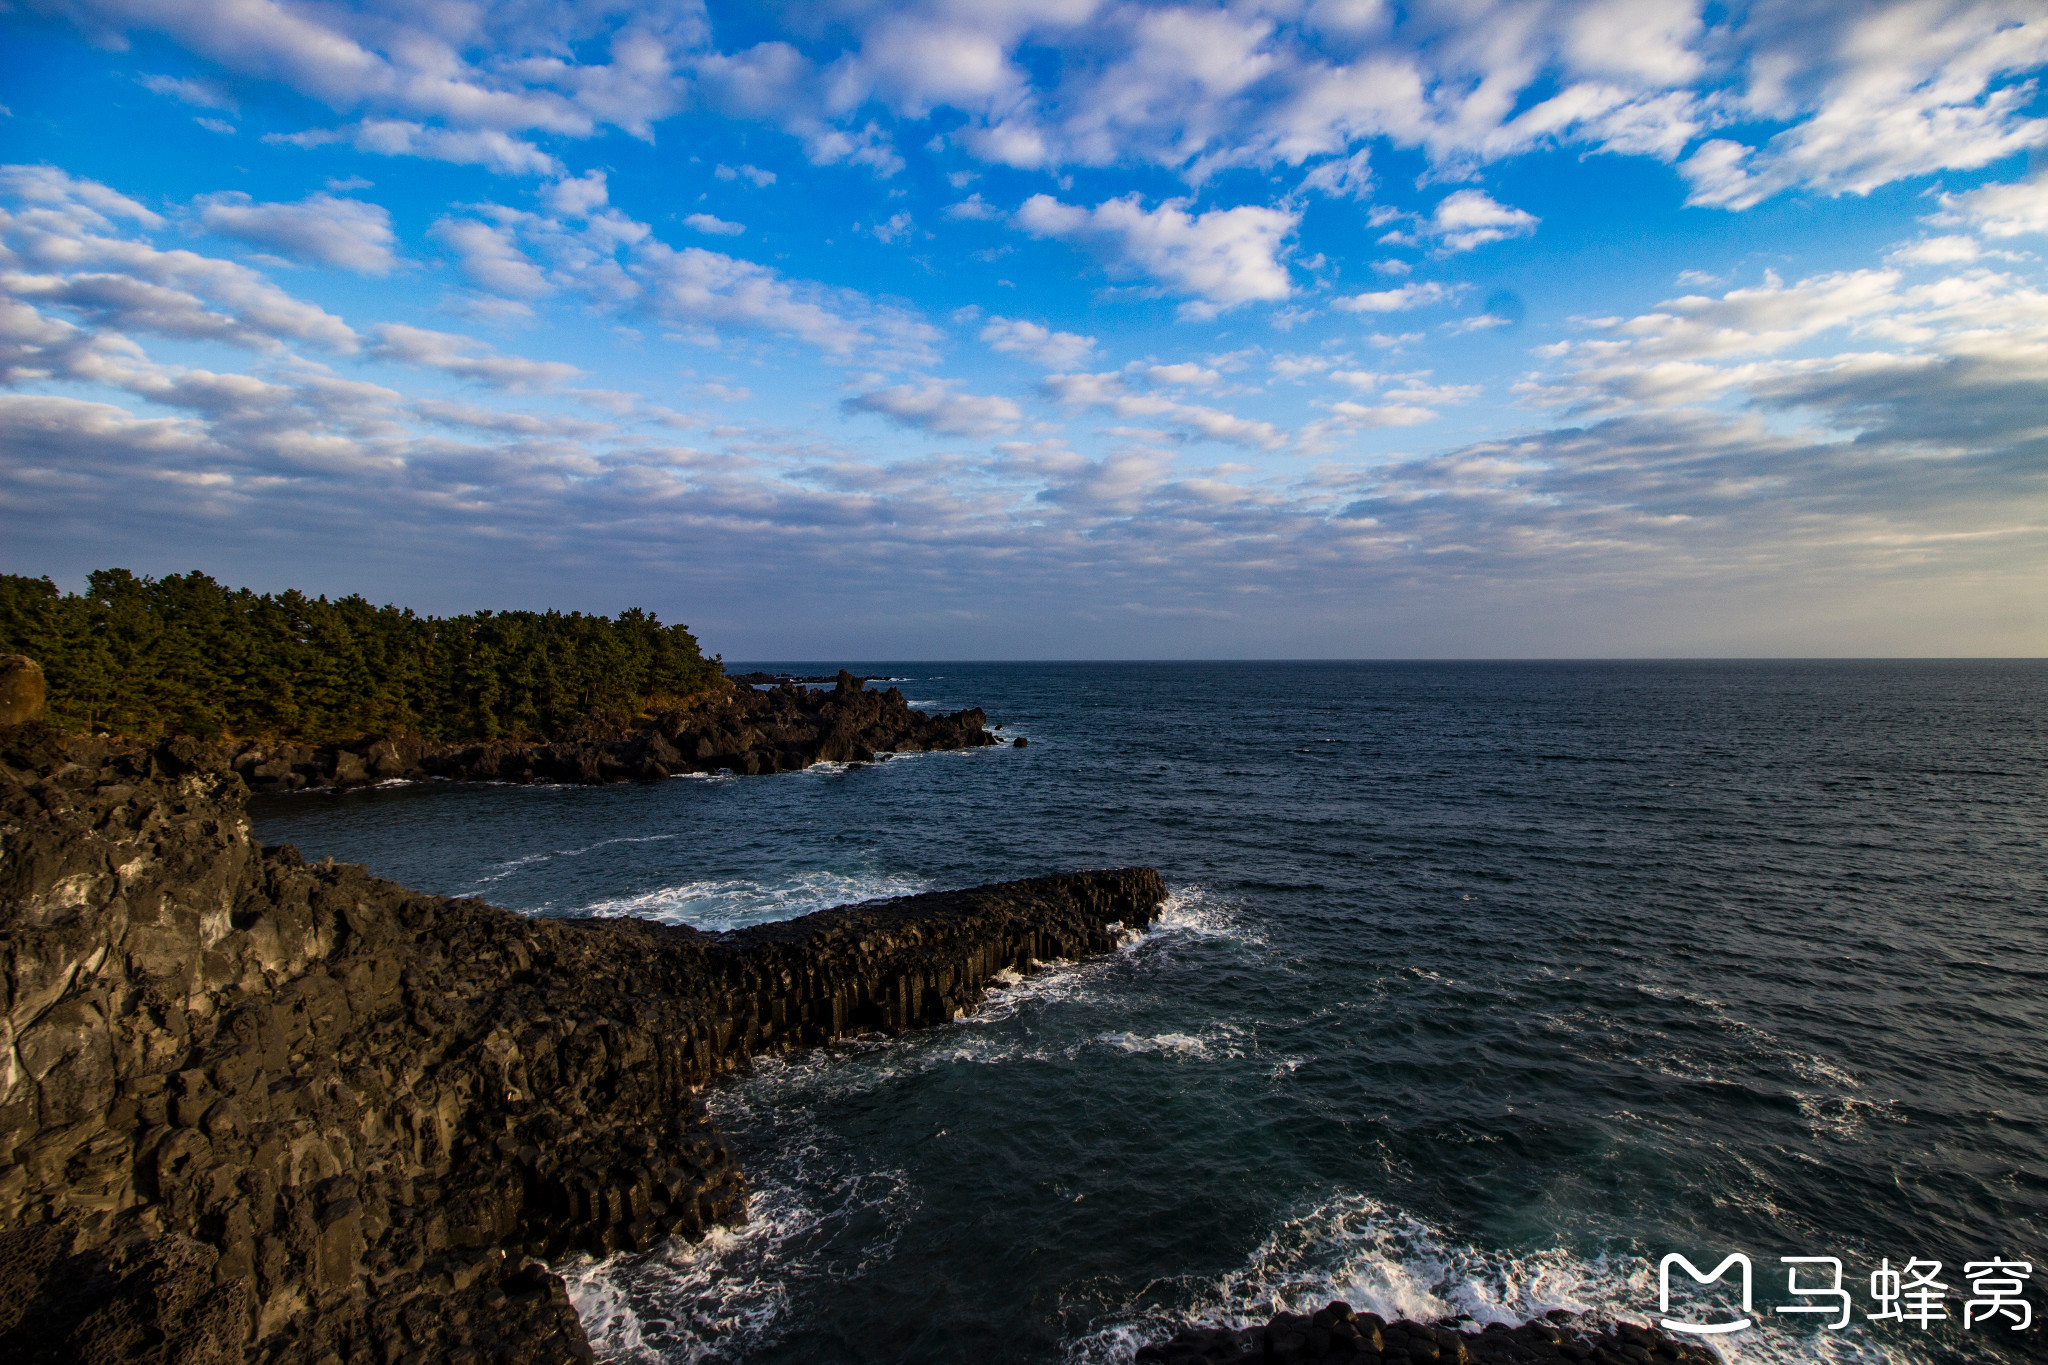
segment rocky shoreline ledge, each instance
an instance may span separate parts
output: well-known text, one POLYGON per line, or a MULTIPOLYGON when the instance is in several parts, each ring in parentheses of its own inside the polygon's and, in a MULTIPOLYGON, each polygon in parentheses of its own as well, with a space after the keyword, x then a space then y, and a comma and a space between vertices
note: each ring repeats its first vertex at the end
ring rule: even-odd
POLYGON ((1720 1357, 1704 1347, 1682 1341, 1653 1328, 1627 1323, 1601 1324, 1560 1310, 1518 1327, 1496 1322, 1480 1330, 1402 1320, 1389 1321, 1372 1312, 1358 1313, 1339 1300, 1310 1315, 1281 1312, 1259 1327, 1188 1327, 1165 1341, 1141 1347, 1135 1354, 1136 1365, 1289 1365, 1299 1362, 1349 1362, 1354 1365, 1526 1365, 1589 1362, 1593 1365, 1721 1365, 1720 1357))
MULTIPOLYGON (((745 1218, 745 1179, 691 1094, 700 1083, 760 1053, 942 1022, 974 1007, 1000 971, 1107 951, 1158 914, 1165 890, 1149 868, 1081 873, 858 905, 719 936, 634 920, 535 920, 472 901, 421 895, 344 864, 306 865, 292 847, 258 848, 243 809, 248 790, 226 751, 185 739, 134 749, 27 724, 0 729, 0 963, 8 987, 0 1050, 0 1356, 13 1361, 309 1362, 553 1362, 591 1358, 560 1281, 535 1257, 639 1247, 745 1218)), ((861 718, 888 714, 857 688, 839 692, 825 737, 852 757, 861 718)))
POLYGON ((366 737, 351 743, 322 745, 244 743, 232 751, 228 762, 256 792, 363 786, 389 780, 443 779, 504 782, 596 784, 725 771, 746 775, 799 770, 817 762, 869 762, 890 753, 954 750, 999 744, 980 708, 934 716, 910 707, 899 688, 869 692, 865 679, 842 670, 830 691, 799 686, 791 679, 763 691, 741 682, 693 699, 689 705, 609 725, 588 725, 571 737, 543 744, 506 741, 438 743, 407 734, 366 737))

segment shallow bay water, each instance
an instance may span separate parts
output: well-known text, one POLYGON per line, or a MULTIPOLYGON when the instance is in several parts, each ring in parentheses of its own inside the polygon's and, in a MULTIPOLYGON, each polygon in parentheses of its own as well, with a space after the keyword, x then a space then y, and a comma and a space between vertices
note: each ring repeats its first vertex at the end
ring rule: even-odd
POLYGON ((2004 1258, 2040 1267, 2024 1297, 2048 1309, 2048 665, 2028 662, 1614 664, 866 664, 938 710, 978 704, 1030 747, 909 756, 862 768, 596 788, 426 785, 258 800, 259 834, 426 889, 545 915, 634 914, 719 930, 862 899, 1084 867, 1156 865, 1175 894, 1162 923, 1113 956, 1022 977, 966 1021, 892 1040, 762 1063, 706 1092, 755 1189, 752 1223, 699 1245, 562 1266, 601 1356, 621 1361, 1113 1361, 1175 1320, 1237 1320, 1341 1297, 1386 1314, 1520 1319, 1560 1305, 1647 1321, 1658 1316, 1657 1258, 1679 1251, 1705 1269, 1738 1250, 1755 1263, 1757 1326, 1716 1343, 1732 1361, 2030 1360, 2041 1332, 1961 1324, 1968 1262, 2004 1258), (1879 1261, 1940 1260, 1952 1321, 1932 1328, 1864 1319, 1879 1261), (1839 1256, 1857 1309, 1845 1332, 1787 1313, 1783 1256, 1839 1256))

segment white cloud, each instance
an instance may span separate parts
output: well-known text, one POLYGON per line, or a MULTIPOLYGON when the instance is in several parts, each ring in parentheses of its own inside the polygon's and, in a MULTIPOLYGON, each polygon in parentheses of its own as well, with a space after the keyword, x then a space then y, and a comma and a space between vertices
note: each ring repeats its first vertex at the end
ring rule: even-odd
POLYGON ((494 388, 516 391, 550 388, 584 373, 574 365, 504 355, 475 338, 387 322, 374 329, 378 340, 370 352, 378 358, 433 369, 461 378, 472 379, 494 388))
POLYGON ((1942 195, 1942 211, 1930 220, 1940 226, 1967 226, 1987 237, 2005 239, 2023 235, 2048 234, 2048 176, 2037 176, 2029 180, 2013 183, 1988 185, 1960 195, 1942 195))
POLYGON ((1300 221, 1297 210, 1248 206, 1189 214, 1185 200, 1170 200, 1147 212, 1136 193, 1103 202, 1092 209, 1065 204, 1043 193, 1030 196, 1013 220, 1031 235, 1075 241, 1095 251, 1115 270, 1152 276, 1174 292, 1193 295, 1208 312, 1260 300, 1284 300, 1293 289, 1284 263, 1285 242, 1300 221))
POLYGON ((877 305, 855 292, 790 280, 771 268, 695 247, 674 250, 656 241, 637 246, 629 263, 629 277, 645 291, 638 304, 654 317, 707 329, 730 327, 785 336, 813 346, 838 360, 910 364, 927 363, 940 333, 926 321, 898 309, 877 305))
POLYGON ((562 179, 544 189, 539 197, 549 213, 565 219, 589 220, 607 206, 609 194, 606 171, 593 169, 582 176, 562 179))
POLYGON ((1297 382, 1310 375, 1325 373, 1348 358, 1326 355, 1281 353, 1272 356, 1268 363, 1270 371, 1283 381, 1297 382))
POLYGON ((479 165, 500 174, 516 176, 563 175, 564 168, 558 159, 526 141, 496 129, 453 129, 430 127, 416 122, 390 119, 367 119, 342 129, 310 130, 295 134, 265 134, 265 141, 311 148, 345 142, 360 151, 387 156, 413 156, 459 164, 479 165))
MULTIPOLYGON (((570 137, 589 137, 606 124, 646 138, 654 122, 680 109, 687 84, 682 65, 709 38, 705 17, 692 5, 646 5, 604 16, 514 6, 467 13, 457 19, 431 8, 383 12, 257 4, 224 7, 181 0, 138 7, 121 0, 73 0, 63 11, 94 39, 105 42, 127 32, 158 33, 245 80, 277 82, 336 109, 361 108, 372 113, 365 126, 408 120, 433 121, 441 125, 379 149, 462 161, 480 158, 448 155, 454 145, 435 135, 538 130, 570 137), (583 62, 563 55, 577 48, 603 53, 603 60, 583 62)), ((175 86, 165 91, 183 98, 190 93, 175 86)))
POLYGON ((1437 239, 1443 253, 1465 252, 1489 243, 1533 234, 1540 220, 1525 211, 1498 203, 1481 190, 1468 189, 1455 192, 1439 202, 1424 230, 1437 239))
POLYGON ((472 284, 491 293, 517 299, 533 299, 549 292, 552 288, 541 268, 518 247, 513 228, 469 219, 440 218, 430 229, 429 235, 456 253, 459 269, 472 284))
POLYGON ((1708 142, 1681 168, 1694 187, 1690 202, 1741 210, 1795 185, 1829 194, 1867 194, 1881 185, 1945 169, 1974 169, 2048 142, 2048 120, 2028 116, 2032 87, 2004 80, 2048 61, 2048 17, 2024 0, 1987 0, 1971 5, 1839 3, 1822 10, 1791 4, 1766 7, 1753 16, 1744 34, 1759 51, 1751 60, 1751 78, 1735 106, 1746 115, 1791 123, 1758 148, 1724 138, 1708 142))
POLYGON ((475 430, 527 436, 553 436, 579 440, 593 440, 618 435, 619 429, 615 424, 559 415, 497 409, 433 399, 417 399, 407 405, 411 412, 428 421, 475 430))
POLYGON ((703 213, 693 213, 683 219, 684 225, 695 231, 710 235, 738 236, 747 230, 744 224, 720 219, 712 215, 703 213))
MULTIPOLYGON (((1521 386, 1525 399, 1572 412, 1663 410, 1736 401, 1823 411, 1836 431, 1868 430, 1873 414, 1903 432, 1903 412, 1942 449, 1977 442, 1993 420, 2012 422, 2028 401, 2011 397, 2033 384, 2048 389, 2048 293, 1966 259, 1950 259, 1963 273, 1911 283, 1897 270, 1860 270, 1813 276, 1788 285, 1770 278, 1763 287, 1669 300, 1643 316, 1594 320, 1587 338, 1538 349, 1538 355, 1557 364, 1552 373, 1521 386)), ((1931 267, 1953 253, 1926 252, 1931 267)), ((2028 419, 2048 439, 2037 415, 2028 419)))
POLYGON ((1001 210, 986 202, 977 191, 964 200, 955 203, 944 209, 944 215, 951 219, 985 221, 1002 217, 1001 210))
POLYGON ((885 221, 874 224, 868 231, 878 240, 886 244, 894 244, 904 241, 914 234, 915 230, 912 216, 906 212, 898 212, 885 221))
POLYGON ((1441 408, 1470 401, 1480 393, 1479 386, 1428 384, 1428 371, 1388 374, 1373 371, 1332 369, 1329 378, 1372 398, 1368 401, 1344 399, 1318 404, 1331 415, 1303 426, 1298 438, 1305 453, 1322 453, 1338 447, 1337 436, 1358 431, 1417 426, 1439 419, 1441 408))
POLYGON ((1329 404, 1329 409, 1344 428, 1370 429, 1419 425, 1436 419, 1440 415, 1434 410, 1410 403, 1392 402, 1368 405, 1349 400, 1341 400, 1329 404))
POLYGON ((1217 370, 1191 362, 1183 362, 1169 365, 1146 365, 1142 371, 1148 379, 1157 384, 1171 386, 1204 388, 1213 387, 1221 382, 1221 375, 1217 370))
POLYGON ((385 274, 397 264, 390 215, 381 205, 321 193, 293 203, 259 203, 239 191, 200 196, 194 201, 201 223, 207 230, 259 246, 305 263, 328 265, 372 275, 385 274))
POLYGON ((560 291, 580 294, 602 309, 626 312, 680 327, 683 339, 716 345, 727 328, 786 337, 817 347, 836 359, 919 366, 931 364, 939 330, 904 308, 880 304, 858 292, 788 278, 775 269, 698 247, 675 248, 657 239, 650 227, 607 205, 603 176, 595 173, 548 187, 539 197, 560 218, 496 205, 469 205, 477 217, 442 219, 430 231, 456 253, 464 275, 478 288, 518 301, 560 291))
POLYGON ((1869 325, 1892 314, 1899 306, 1897 271, 1858 270, 1809 277, 1788 287, 1771 275, 1761 287, 1732 290, 1719 297, 1689 295, 1661 303, 1656 311, 1626 319, 1611 319, 1595 324, 1606 339, 1564 343, 1540 353, 1605 358, 1625 356, 1638 363, 1648 360, 1690 361, 1750 354, 1775 354, 1836 328, 1869 325))
POLYGON ((901 425, 939 435, 986 437, 1014 430, 1023 418, 1017 403, 1002 397, 957 393, 944 381, 927 380, 915 384, 892 386, 864 392, 844 400, 842 406, 848 413, 871 413, 887 417, 901 425))
POLYGON ((1031 321, 993 316, 978 334, 980 339, 997 352, 1018 355, 1049 370, 1064 371, 1076 369, 1087 363, 1096 351, 1096 338, 1051 329, 1031 321))
POLYGON ((1462 292, 1463 286, 1447 286, 1437 282, 1419 282, 1391 290, 1368 292, 1332 300, 1330 306, 1339 310, 1357 313, 1389 313, 1409 310, 1453 300, 1462 292))
POLYGON ((138 202, 95 181, 79 178, 51 165, 0 165, 0 197, 62 214, 65 230, 55 236, 111 229, 110 218, 126 218, 147 229, 162 226, 164 219, 138 202))
POLYGON ((763 188, 777 182, 777 173, 748 164, 742 164, 736 167, 720 164, 715 167, 714 173, 719 179, 729 181, 745 178, 758 188, 763 188))
POLYGON ((1933 266, 1973 262, 1983 254, 1981 246, 1975 239, 1966 235, 1948 235, 1926 238, 1896 248, 1885 257, 1888 263, 1912 266, 1933 266))
POLYGON ((1104 408, 1120 418, 1148 418, 1166 421, 1188 433, 1208 439, 1260 449, 1274 450, 1286 444, 1287 436, 1269 423, 1245 419, 1219 409, 1183 403, 1159 394, 1133 391, 1117 373, 1088 374, 1050 375, 1042 386, 1047 397, 1066 406, 1104 408))
POLYGON ((867 166, 879 177, 885 179, 902 170, 906 164, 877 123, 871 121, 858 131, 822 126, 811 126, 801 134, 807 157, 816 165, 850 164, 867 166))
POLYGON ((1344 158, 1327 160, 1315 168, 1300 182, 1299 191, 1314 191, 1331 196, 1363 200, 1369 196, 1374 186, 1369 163, 1370 150, 1362 150, 1344 158))
POLYGON ((161 217, 101 185, 45 167, 0 167, 0 200, 17 204, 18 213, 0 209, 0 261, 15 267, 6 276, 6 293, 77 313, 105 333, 139 332, 270 350, 298 341, 345 354, 357 348, 356 334, 340 318, 291 295, 246 266, 183 250, 161 251, 139 238, 117 236, 110 215, 128 218, 146 229, 162 226, 161 217))
MULTIPOLYGON (((942 136, 982 160, 1032 169, 1149 163, 1200 185, 1229 167, 1306 168, 1302 189, 1361 194, 1371 142, 1418 150, 1446 177, 1543 147, 1574 147, 1683 162, 1697 202, 1740 208, 1792 187, 1856 195, 1909 176, 1980 167, 2048 143, 2026 76, 2048 61, 2048 24, 2034 0, 1757 0, 1706 20, 1698 4, 1659 0, 1492 0, 1478 9, 1459 2, 1124 6, 1081 0, 973 5, 941 0, 847 7, 829 29, 801 20, 739 52, 720 52, 702 7, 686 3, 606 8, 527 6, 411 10, 70 0, 62 11, 98 41, 158 32, 243 82, 277 82, 338 110, 361 111, 361 123, 311 137, 534 174, 559 166, 531 137, 589 138, 608 125, 646 139, 691 96, 728 117, 763 120, 799 138, 812 162, 865 164, 885 177, 904 165, 877 110, 916 121, 948 108, 963 120, 942 136), (1753 145, 1731 133, 1761 127, 1753 145)), ((226 98, 200 82, 152 76, 152 89, 201 102, 226 98)))
POLYGON ((157 74, 146 74, 138 78, 141 85, 154 93, 167 96, 197 107, 231 113, 239 112, 238 102, 212 82, 195 78, 178 78, 157 74))

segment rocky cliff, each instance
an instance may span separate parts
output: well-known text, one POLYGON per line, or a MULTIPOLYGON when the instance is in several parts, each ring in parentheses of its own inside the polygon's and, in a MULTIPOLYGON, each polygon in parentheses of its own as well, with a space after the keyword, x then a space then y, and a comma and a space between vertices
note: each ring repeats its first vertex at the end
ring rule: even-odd
MULTIPOLYGON (((419 895, 347 865, 306 865, 292 848, 259 849, 242 810, 247 789, 224 752, 185 740, 129 751, 29 724, 0 730, 0 967, 7 989, 0 1029, 0 1358, 18 1360, 552 1362, 590 1357, 559 1280, 536 1257, 631 1247, 744 1218, 745 1182, 692 1096, 693 1087, 756 1053, 945 1021, 973 1007, 1000 970, 1106 950, 1155 916, 1165 893, 1151 870, 1086 873, 859 905, 723 936, 635 921, 535 921, 473 901, 419 895)), ((739 698, 713 725, 801 711, 827 720, 825 744, 853 745, 863 719, 893 714, 845 690, 829 704, 739 698)), ((758 725, 714 732, 713 757, 782 742, 758 725)))
POLYGON ((406 734, 366 738, 353 744, 327 746, 244 744, 232 753, 231 765, 256 791, 355 786, 392 779, 440 778, 521 782, 605 783, 727 770, 748 775, 800 769, 816 762, 867 762, 885 753, 948 750, 997 744, 979 708, 935 716, 910 707, 900 690, 867 691, 864 680, 842 670, 831 690, 812 690, 787 682, 764 692, 743 684, 722 688, 684 707, 610 726, 590 725, 581 734, 553 743, 477 742, 439 745, 406 734))

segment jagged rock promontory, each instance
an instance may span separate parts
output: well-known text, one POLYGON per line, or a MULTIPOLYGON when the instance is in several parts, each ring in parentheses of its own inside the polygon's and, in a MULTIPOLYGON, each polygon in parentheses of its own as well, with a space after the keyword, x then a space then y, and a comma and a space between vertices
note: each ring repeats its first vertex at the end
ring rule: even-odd
POLYGON ((963 749, 999 744, 980 708, 936 716, 914 709, 894 686, 880 693, 865 689, 865 680, 842 670, 831 690, 803 688, 790 681, 766 690, 732 684, 665 712, 608 725, 590 725, 568 738, 549 743, 492 742, 436 743, 404 734, 365 738, 351 744, 317 746, 247 742, 234 751, 231 764, 257 792, 348 787, 395 779, 437 778, 519 782, 604 783, 723 771, 749 775, 801 769, 815 762, 869 762, 879 754, 963 749))
MULTIPOLYGON (((1156 916, 1165 892, 1149 869, 1084 873, 857 905, 723 936, 632 920, 535 920, 468 900, 419 895, 348 865, 307 865, 291 847, 257 847, 244 811, 246 788, 224 751, 184 739, 138 750, 28 724, 0 730, 0 953, 8 1009, 0 1024, 0 1357, 13 1361, 551 1362, 591 1358, 560 1281, 535 1257, 636 1247, 744 1217, 743 1176, 691 1095, 695 1086, 757 1053, 945 1021, 973 1007, 999 971, 1107 950, 1156 916)), ((864 713, 844 696, 833 723, 864 713)))

